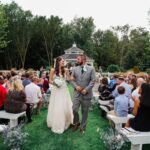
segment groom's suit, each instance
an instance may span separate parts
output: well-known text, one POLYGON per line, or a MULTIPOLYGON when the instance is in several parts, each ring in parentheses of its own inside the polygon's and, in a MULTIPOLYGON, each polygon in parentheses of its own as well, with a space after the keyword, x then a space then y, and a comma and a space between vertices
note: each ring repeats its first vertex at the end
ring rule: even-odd
POLYGON ((76 66, 78 67, 73 68, 72 75, 72 82, 74 89, 74 97, 73 106, 74 120, 74 124, 78 124, 79 122, 79 116, 78 111, 81 104, 82 114, 82 120, 80 126, 81 129, 84 129, 86 125, 88 114, 89 108, 91 104, 91 99, 93 96, 92 89, 94 85, 96 77, 95 76, 95 71, 93 67, 89 66, 86 65, 83 74, 82 71, 82 67, 80 66, 76 66), (79 86, 86 90, 88 92, 84 95, 82 94, 76 90, 76 87, 79 86))

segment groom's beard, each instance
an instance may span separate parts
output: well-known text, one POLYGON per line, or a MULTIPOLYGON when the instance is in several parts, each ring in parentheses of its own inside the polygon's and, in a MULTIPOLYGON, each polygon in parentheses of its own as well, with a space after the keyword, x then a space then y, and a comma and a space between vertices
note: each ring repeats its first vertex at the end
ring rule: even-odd
POLYGON ((83 65, 83 62, 77 62, 77 66, 79 66, 83 65))

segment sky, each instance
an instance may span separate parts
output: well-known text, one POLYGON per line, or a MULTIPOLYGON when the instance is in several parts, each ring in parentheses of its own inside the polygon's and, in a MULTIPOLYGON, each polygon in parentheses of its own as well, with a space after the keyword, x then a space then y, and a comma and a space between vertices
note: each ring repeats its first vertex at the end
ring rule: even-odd
MULTIPOLYGON (((100 29, 104 30, 108 29, 112 26, 123 25, 128 24, 131 26, 136 27, 140 27, 138 26, 144 27, 148 30, 150 30, 150 26, 148 23, 148 19, 150 16, 148 17, 148 11, 150 11, 150 0, 14 0, 17 4, 23 8, 23 10, 29 10, 31 11, 33 15, 40 15, 49 17, 51 15, 56 15, 63 19, 64 23, 69 23, 75 17, 91 17, 94 19, 94 23, 97 29, 100 29)), ((2 3, 9 3, 13 0, 1 0, 2 3)))

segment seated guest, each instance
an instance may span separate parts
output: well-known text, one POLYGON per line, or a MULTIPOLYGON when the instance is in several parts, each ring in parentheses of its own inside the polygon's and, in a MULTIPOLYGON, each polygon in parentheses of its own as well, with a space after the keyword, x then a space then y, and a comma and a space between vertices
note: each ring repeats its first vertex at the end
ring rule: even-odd
POLYGON ((116 87, 117 85, 117 81, 118 75, 114 74, 111 80, 110 79, 109 87, 112 92, 116 87))
POLYGON ((6 112, 13 113, 19 113, 25 111, 26 111, 27 105, 26 107, 25 101, 26 103, 26 97, 22 83, 23 82, 19 79, 15 79, 13 82, 13 87, 12 85, 11 89, 9 89, 7 96, 7 100, 5 101, 4 108, 6 112))
POLYGON ((109 100, 113 98, 111 97, 110 96, 111 92, 110 91, 108 83, 108 79, 105 77, 103 77, 100 84, 98 88, 98 90, 100 94, 99 98, 102 100, 109 100))
POLYGON ((139 91, 141 94, 140 98, 138 99, 140 100, 135 100, 133 99, 135 103, 133 112, 135 116, 135 118, 129 120, 127 124, 126 123, 126 127, 132 127, 134 130, 146 132, 144 131, 150 131, 150 84, 144 83, 141 85, 141 89, 139 91))
POLYGON ((22 83, 24 87, 29 84, 31 83, 30 78, 29 80, 30 75, 27 71, 25 74, 25 78, 22 82, 22 83))
POLYGON ((126 83, 124 77, 122 75, 118 77, 117 82, 118 86, 117 85, 115 89, 112 93, 112 95, 115 97, 119 95, 117 94, 119 94, 117 89, 118 87, 119 86, 123 86, 125 89, 125 96, 130 99, 131 97, 131 86, 130 88, 129 84, 126 83))
POLYGON ((5 87, 3 86, 3 82, 4 80, 2 76, 0 76, 0 110, 3 110, 4 108, 4 103, 6 99, 6 95, 7 91, 5 87))
POLYGON ((131 94, 131 99, 130 99, 130 113, 132 113, 134 107, 134 100, 139 99, 140 96, 140 94, 139 94, 139 90, 142 84, 145 83, 145 80, 143 78, 137 78, 136 85, 137 85, 135 90, 132 92, 132 94, 131 94), (133 100, 133 99, 135 99, 133 100))
POLYGON ((49 88, 49 82, 47 78, 46 77, 46 72, 44 72, 42 73, 43 85, 43 89, 45 93, 46 93, 49 88))
POLYGON ((36 104, 37 104, 37 113, 41 112, 40 111, 40 109, 42 105, 42 99, 41 101, 42 97, 42 94, 39 86, 37 86, 38 80, 37 76, 32 76, 31 79, 31 83, 26 86, 25 88, 25 92, 27 96, 27 115, 29 119, 28 122, 32 122, 31 115, 33 106, 36 104))
POLYGON ((126 117, 128 114, 128 110, 129 100, 125 95, 125 88, 122 86, 120 86, 117 88, 118 92, 119 95, 115 98, 114 105, 114 110, 117 116, 122 117, 126 117))
POLYGON ((136 89, 133 91, 131 97, 135 97, 139 98, 140 97, 139 90, 141 86, 145 81, 143 78, 138 78, 136 83, 137 85, 136 89))

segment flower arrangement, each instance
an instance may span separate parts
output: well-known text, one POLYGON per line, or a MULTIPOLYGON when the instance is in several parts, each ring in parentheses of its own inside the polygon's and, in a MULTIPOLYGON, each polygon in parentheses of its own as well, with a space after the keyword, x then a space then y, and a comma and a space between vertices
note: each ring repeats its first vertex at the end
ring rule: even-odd
POLYGON ((17 126, 17 127, 10 129, 11 128, 7 128, 4 130, 2 136, 3 134, 4 144, 7 144, 10 149, 13 150, 20 150, 21 145, 23 145, 26 141, 26 139, 28 135, 28 133, 22 131, 22 128, 23 124, 20 125, 17 126))
POLYGON ((62 86, 63 82, 61 78, 59 77, 55 77, 53 83, 57 88, 58 86, 58 88, 62 86))
POLYGON ((97 128, 97 131, 100 135, 100 140, 101 138, 107 148, 110 150, 117 150, 121 149, 122 146, 125 145, 125 141, 127 140, 114 129, 112 128, 110 128, 105 132, 101 130, 103 129, 97 128))

